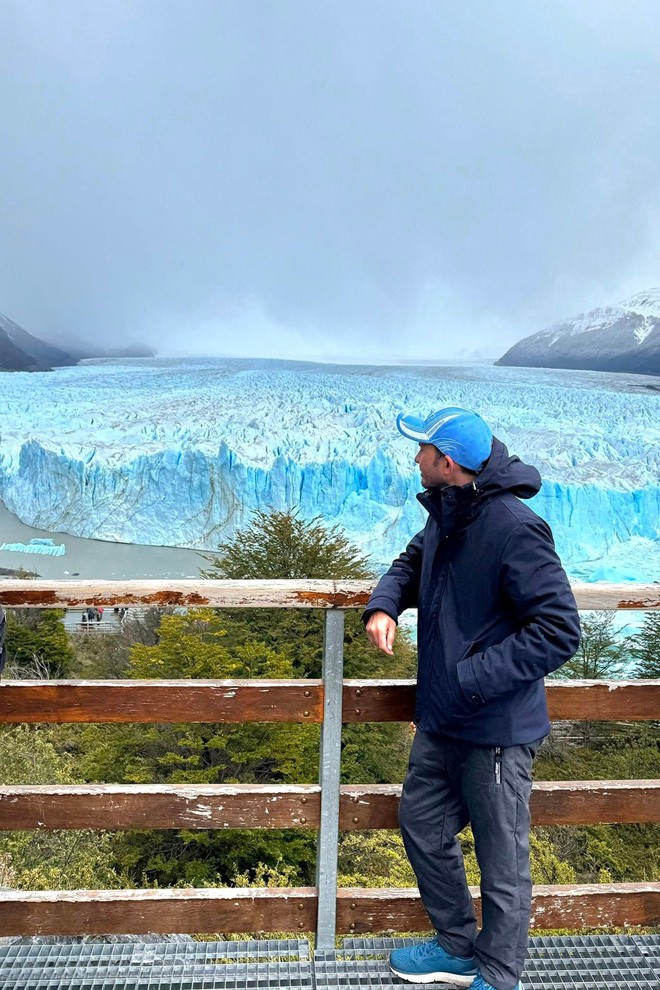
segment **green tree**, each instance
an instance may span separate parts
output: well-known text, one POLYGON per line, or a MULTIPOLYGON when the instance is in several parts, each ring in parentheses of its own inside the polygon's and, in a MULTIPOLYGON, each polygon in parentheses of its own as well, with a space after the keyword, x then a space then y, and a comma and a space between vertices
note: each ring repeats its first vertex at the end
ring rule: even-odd
MULTIPOLYGON (((35 830, 0 833, 0 870, 4 885, 20 889, 37 890, 43 889, 112 888, 123 885, 114 865, 110 834, 86 830, 35 830)), ((59 753, 51 741, 51 727, 19 725, 3 727, 0 733, 0 783, 4 785, 27 784, 66 784, 82 782, 76 775, 72 758, 68 755, 59 753)))
MULTIPOLYGON (((257 512, 253 523, 219 548, 219 553, 209 558, 210 567, 202 572, 205 577, 232 579, 294 579, 363 580, 374 579, 366 558, 340 534, 337 527, 326 529, 318 517, 308 522, 301 520, 295 511, 257 512)), ((257 638, 289 654, 297 677, 320 677, 322 663, 324 616, 322 609, 244 609, 222 610, 227 619, 227 640, 231 643, 257 638)), ((368 642, 357 610, 347 610, 345 614, 345 673, 347 677, 410 677, 415 666, 415 652, 408 637, 400 630, 393 658, 385 657, 368 642)))
MULTIPOLYGON (((317 779, 319 732, 317 725, 223 724, 196 724, 89 726, 80 742, 80 763, 88 780, 170 783, 216 783, 313 782, 317 779)), ((242 831, 167 830, 126 832, 115 837, 114 847, 120 867, 136 882, 195 885, 221 884, 262 864, 263 868, 278 869, 284 861, 295 871, 299 883, 313 883, 316 835, 302 830, 286 833, 282 830, 242 831)), ((142 679, 292 678, 293 670, 289 660, 266 645, 255 641, 227 648, 224 617, 209 610, 191 610, 185 614, 169 614, 162 618, 156 645, 135 644, 130 651, 129 676, 142 679)))
POLYGON ((581 616, 581 635, 580 644, 575 656, 555 672, 553 676, 560 678, 583 679, 608 679, 620 677, 624 670, 630 655, 629 638, 618 633, 615 627, 615 612, 604 611, 583 612, 581 616))
MULTIPOLYGON (((210 567, 203 572, 206 577, 232 579, 302 579, 366 580, 374 578, 364 555, 341 534, 337 527, 326 528, 318 516, 310 521, 301 520, 295 511, 257 512, 251 525, 219 548, 219 553, 209 559, 210 567)), ((294 677, 321 677, 325 617, 322 610, 311 609, 245 609, 223 610, 227 625, 227 644, 237 645, 257 638, 291 659, 294 677)), ((396 782, 401 780, 406 767, 409 742, 405 726, 396 724, 362 725, 347 725, 343 731, 342 779, 346 782, 396 782)), ((403 678, 413 676, 416 664, 416 652, 405 630, 399 630, 392 657, 386 657, 368 642, 359 612, 348 609, 345 613, 344 651, 344 673, 347 678, 403 678)))
MULTIPOLYGON (((401 835, 397 832, 389 830, 375 830, 368 832, 345 832, 340 842, 338 863, 339 875, 339 885, 343 887, 416 887, 416 879, 406 854, 401 835)), ((535 829, 530 837, 530 863, 533 882, 538 884, 575 883, 575 872, 571 866, 562 860, 550 837, 540 829, 535 829)), ((466 828, 459 836, 464 857, 467 880, 469 884, 478 886, 480 882, 480 873, 476 856, 474 838, 470 828, 466 828)))
MULTIPOLYGON (((201 725, 91 726, 67 734, 67 745, 77 751, 86 780, 154 782, 314 782, 318 781, 319 727, 314 725, 201 725)), ((321 670, 325 613, 311 609, 265 609, 202 610, 166 615, 128 646, 126 666, 109 659, 121 676, 145 678, 280 678, 319 677, 321 670)), ((125 832, 114 836, 113 845, 119 864, 133 882, 200 885, 230 883, 238 876, 259 879, 256 872, 292 876, 301 884, 314 883, 316 835, 305 830, 195 831, 125 832)), ((238 534, 212 558, 207 576, 231 578, 369 578, 366 560, 336 529, 326 530, 317 519, 305 524, 292 513, 259 513, 252 528, 238 534)), ((344 732, 344 779, 363 781, 402 780, 409 742, 406 725, 350 726, 344 732)), ((395 658, 385 657, 369 645, 357 612, 346 612, 346 671, 349 676, 406 676, 414 666, 415 651, 405 635, 398 637, 395 658)), ((107 661, 101 655, 87 658, 86 666, 100 669, 107 661)))
POLYGON ((9 667, 30 667, 36 662, 43 665, 51 677, 67 677, 75 657, 66 631, 63 624, 64 611, 57 609, 41 609, 21 608, 7 611, 6 634, 7 662, 9 667))
MULTIPOLYGON (((575 656, 550 676, 559 679, 613 679, 620 678, 630 660, 629 638, 616 630, 614 612, 602 610, 582 613, 581 620, 581 635, 580 644, 575 656)), ((589 721, 575 722, 570 728, 570 732, 579 745, 586 746, 604 742, 616 731, 613 726, 603 723, 589 721)), ((553 740, 567 730, 556 727, 553 740)))
MULTIPOLYGON (((157 781, 166 777, 172 781, 203 783, 236 782, 239 778, 246 782, 277 780, 284 782, 308 781, 315 773, 318 728, 301 725, 272 725, 256 723, 249 724, 176 727, 180 742, 176 748, 171 725, 162 754, 152 747, 146 761, 150 779, 157 781)), ((225 633, 224 618, 207 610, 190 610, 186 615, 166 615, 161 622, 159 644, 152 646, 136 645, 132 648, 129 675, 136 678, 273 679, 292 678, 291 661, 262 643, 253 642, 228 649, 224 644, 225 633)))
POLYGON ((641 628, 631 639, 631 653, 637 662, 635 672, 635 676, 642 679, 653 679, 660 678, 660 611, 653 612, 649 611, 645 615, 641 628))
POLYGON ((149 607, 143 610, 130 610, 121 625, 110 633, 95 632, 93 636, 76 636, 71 638, 75 657, 72 670, 72 676, 88 679, 110 679, 127 677, 130 664, 131 648, 137 644, 148 646, 156 645, 159 640, 159 629, 162 618, 166 615, 174 614, 174 608, 149 607))
POLYGON ((644 724, 629 723, 596 748, 565 743, 554 747, 543 746, 535 762, 536 773, 539 779, 550 780, 607 780, 626 779, 630 780, 660 778, 660 753, 657 730, 644 724))
POLYGON ((337 526, 328 528, 323 523, 320 516, 308 521, 301 520, 296 511, 273 511, 269 512, 257 511, 251 524, 220 547, 218 553, 208 558, 211 568, 202 572, 204 576, 213 578, 252 579, 367 579, 373 576, 366 559, 343 535, 337 526))
MULTIPOLYGON (((95 745, 86 746, 85 766, 92 779, 188 782, 317 782, 319 727, 291 725, 248 725, 170 726, 116 727, 95 745)), ((292 610, 231 609, 164 616, 150 645, 132 645, 127 676, 169 678, 318 677, 321 671, 324 625, 323 611, 312 609, 292 610)), ((240 839, 226 832, 132 833, 117 837, 115 846, 120 861, 130 874, 158 883, 223 883, 258 868, 279 871, 293 867, 300 884, 314 880, 315 836, 306 832, 260 830, 241 833, 240 839)), ((325 529, 318 519, 303 523, 294 513, 258 513, 252 527, 239 533, 212 558, 206 576, 239 579, 299 578, 364 579, 370 576, 364 557, 335 529, 325 529)), ((348 727, 344 732, 345 780, 401 780, 408 751, 405 725, 365 726, 348 727)), ((346 673, 355 676, 401 676, 411 672, 415 652, 405 635, 400 636, 395 659, 385 658, 368 643, 358 614, 346 612, 346 673)))
POLYGON ((660 826, 649 824, 620 824, 616 825, 572 826, 551 826, 535 830, 551 842, 561 862, 569 864, 574 874, 574 881, 551 879, 537 882, 573 882, 584 883, 607 882, 657 882, 660 878, 660 826))

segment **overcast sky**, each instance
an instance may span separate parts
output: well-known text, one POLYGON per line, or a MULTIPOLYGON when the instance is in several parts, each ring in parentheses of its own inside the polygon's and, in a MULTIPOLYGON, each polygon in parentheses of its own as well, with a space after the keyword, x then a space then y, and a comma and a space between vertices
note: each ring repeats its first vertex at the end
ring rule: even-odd
POLYGON ((660 15, 657 0, 459 0, 0 0, 0 311, 34 333, 57 340, 71 334, 110 346, 134 340, 153 344, 160 352, 386 360, 500 355, 512 342, 557 320, 660 283, 660 15))

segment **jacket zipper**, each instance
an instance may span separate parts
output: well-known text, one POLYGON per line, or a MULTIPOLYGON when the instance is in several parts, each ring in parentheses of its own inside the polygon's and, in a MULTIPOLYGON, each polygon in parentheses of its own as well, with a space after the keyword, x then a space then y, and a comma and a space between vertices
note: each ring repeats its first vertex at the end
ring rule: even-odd
POLYGON ((502 747, 495 747, 495 785, 501 785, 502 754, 502 747))

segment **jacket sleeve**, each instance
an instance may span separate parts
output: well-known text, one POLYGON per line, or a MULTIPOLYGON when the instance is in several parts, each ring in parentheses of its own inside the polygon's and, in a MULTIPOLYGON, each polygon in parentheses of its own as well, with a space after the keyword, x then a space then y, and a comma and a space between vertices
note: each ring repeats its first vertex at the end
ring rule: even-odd
POLYGON ((376 611, 383 611, 396 621, 405 609, 417 606, 421 570, 424 529, 411 540, 406 549, 392 564, 388 570, 381 578, 371 595, 361 619, 365 624, 370 615, 376 611))
POLYGON ((521 525, 510 537, 505 546, 500 566, 501 589, 505 605, 514 611, 520 628, 501 642, 469 656, 457 665, 458 681, 468 703, 477 706, 497 697, 512 692, 558 668, 576 653, 580 640, 580 624, 576 603, 566 575, 555 551, 550 529, 543 519, 521 525))

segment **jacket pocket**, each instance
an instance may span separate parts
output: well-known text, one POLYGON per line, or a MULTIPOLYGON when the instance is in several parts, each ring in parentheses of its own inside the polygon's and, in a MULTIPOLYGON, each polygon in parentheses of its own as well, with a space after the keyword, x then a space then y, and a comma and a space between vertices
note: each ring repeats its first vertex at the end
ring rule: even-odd
POLYGON ((478 678, 477 670, 478 662, 479 650, 476 643, 472 643, 470 648, 456 666, 456 678, 458 689, 466 707, 472 714, 484 706, 490 700, 483 695, 483 690, 478 678))
POLYGON ((474 653, 474 643, 471 642, 464 647, 454 667, 448 671, 450 692, 451 693, 453 710, 457 717, 463 718, 472 716, 481 706, 481 698, 477 697, 475 700, 467 695, 462 686, 459 677, 459 667, 474 653))

